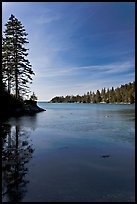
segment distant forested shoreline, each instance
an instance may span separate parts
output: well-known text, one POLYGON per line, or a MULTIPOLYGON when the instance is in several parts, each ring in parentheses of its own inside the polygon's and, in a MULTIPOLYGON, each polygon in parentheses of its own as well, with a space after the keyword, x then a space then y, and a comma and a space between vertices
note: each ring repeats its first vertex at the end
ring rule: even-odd
POLYGON ((121 86, 114 89, 113 87, 110 89, 102 88, 102 90, 101 91, 97 90, 96 92, 88 91, 86 94, 82 95, 75 95, 77 96, 72 95, 70 96, 68 95, 64 97, 65 96, 57 96, 51 99, 50 103, 122 103, 131 104, 135 103, 135 81, 127 84, 121 85, 121 86))

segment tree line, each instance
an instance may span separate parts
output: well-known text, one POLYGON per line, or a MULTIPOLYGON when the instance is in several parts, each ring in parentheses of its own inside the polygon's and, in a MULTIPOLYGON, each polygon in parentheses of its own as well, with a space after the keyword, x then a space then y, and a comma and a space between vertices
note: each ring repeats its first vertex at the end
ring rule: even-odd
POLYGON ((57 96, 53 98, 52 98, 50 102, 55 103, 63 103, 61 102, 70 103, 76 103, 74 102, 81 103, 131 103, 129 104, 135 103, 135 81, 127 84, 121 85, 121 86, 114 89, 114 87, 106 89, 107 88, 102 88, 102 90, 100 91, 98 90, 95 92, 90 91, 83 95, 79 95, 73 96, 75 95, 69 96, 57 96))
POLYGON ((1 85, 5 91, 7 91, 9 95, 14 95, 16 99, 22 99, 30 92, 29 89, 28 84, 32 82, 32 75, 34 75, 34 73, 32 69, 32 66, 27 58, 29 49, 26 48, 26 45, 29 43, 27 38, 27 34, 22 23, 13 15, 12 14, 8 21, 5 25, 6 29, 3 33, 2 40, 2 71, 0 74, 1 85))

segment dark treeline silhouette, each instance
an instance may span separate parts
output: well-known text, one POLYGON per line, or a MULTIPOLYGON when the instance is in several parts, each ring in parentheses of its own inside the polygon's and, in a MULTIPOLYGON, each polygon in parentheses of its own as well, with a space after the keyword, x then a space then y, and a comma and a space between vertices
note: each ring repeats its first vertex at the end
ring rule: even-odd
POLYGON ((79 95, 73 96, 68 96, 68 95, 65 97, 62 96, 60 97, 57 96, 53 98, 50 102, 55 103, 63 103, 61 102, 70 103, 76 103, 74 102, 83 103, 131 103, 129 104, 135 103, 135 82, 130 82, 130 83, 123 85, 114 89, 113 87, 110 89, 102 88, 102 90, 100 91, 98 90, 95 92, 90 91, 85 94, 81 96, 79 95))

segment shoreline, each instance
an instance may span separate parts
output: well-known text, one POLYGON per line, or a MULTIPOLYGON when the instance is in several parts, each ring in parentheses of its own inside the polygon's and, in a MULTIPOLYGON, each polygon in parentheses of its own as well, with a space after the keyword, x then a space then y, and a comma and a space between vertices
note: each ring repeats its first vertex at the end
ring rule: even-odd
POLYGON ((27 100, 23 102, 22 106, 18 107, 9 107, 9 106, 5 108, 5 106, 3 109, 1 113, 0 114, 0 118, 3 119, 11 117, 15 117, 27 115, 33 115, 40 112, 45 111, 46 111, 46 110, 42 108, 37 105, 37 101, 35 101, 27 100))
POLYGON ((44 101, 37 101, 40 103, 72 103, 85 104, 123 104, 127 105, 136 104, 134 103, 126 103, 122 102, 118 103, 119 102, 111 103, 102 102, 98 103, 90 103, 76 102, 58 102, 44 101))

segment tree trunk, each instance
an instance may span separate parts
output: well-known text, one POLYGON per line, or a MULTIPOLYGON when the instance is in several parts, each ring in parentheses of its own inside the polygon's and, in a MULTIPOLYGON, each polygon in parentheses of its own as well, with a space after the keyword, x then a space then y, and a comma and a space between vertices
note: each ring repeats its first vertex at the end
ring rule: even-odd
POLYGON ((16 85, 15 90, 16 88, 15 93, 17 100, 19 96, 18 91, 18 79, 17 68, 15 68, 15 87, 16 85))
POLYGON ((8 75, 8 91, 9 95, 11 92, 11 88, 10 77, 9 72, 8 75))

